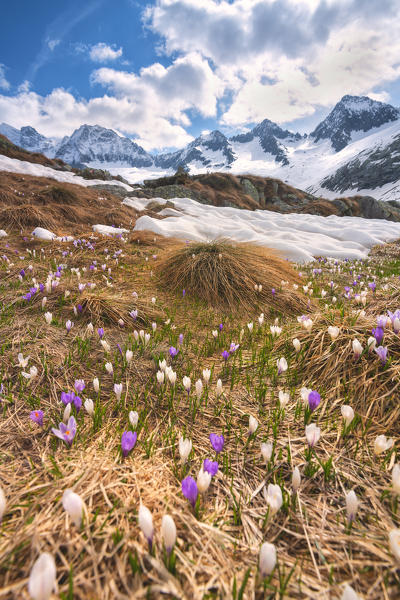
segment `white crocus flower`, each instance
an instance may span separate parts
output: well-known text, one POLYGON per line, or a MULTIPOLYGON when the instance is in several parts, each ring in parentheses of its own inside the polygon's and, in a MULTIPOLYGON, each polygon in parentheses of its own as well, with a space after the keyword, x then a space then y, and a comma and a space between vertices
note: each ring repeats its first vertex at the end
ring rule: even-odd
POLYGON ((393 467, 392 472, 392 481, 393 489, 395 493, 400 495, 400 464, 396 463, 393 467))
POLYGON ((135 429, 136 429, 138 423, 139 417, 137 411, 130 411, 129 414, 129 419, 130 423, 134 430, 135 429))
POLYGON ((251 435, 256 432, 257 429, 259 425, 258 421, 254 416, 250 415, 249 419, 249 423, 248 434, 251 435))
POLYGON ((125 354, 126 361, 129 365, 131 362, 133 357, 133 353, 132 351, 128 349, 125 354))
POLYGON ((290 397, 289 393, 281 390, 279 392, 278 398, 279 397, 280 408, 284 409, 287 404, 288 404, 290 397))
POLYGON ((123 385, 122 383, 116 384, 118 383, 114 383, 114 392, 118 401, 120 401, 122 392, 123 390, 123 385))
POLYGON ((113 372, 113 367, 112 363, 108 362, 106 363, 105 364, 105 368, 107 372, 107 373, 112 374, 113 372))
POLYGON ((354 411, 352 407, 348 405, 342 405, 341 408, 341 414, 347 426, 353 421, 354 417, 354 411))
POLYGON ((201 380, 200 379, 196 381, 195 388, 197 398, 200 399, 202 395, 203 391, 203 385, 201 380))
POLYGON ((315 423, 314 423, 307 425, 305 429, 305 433, 307 442, 310 447, 314 447, 317 443, 319 441, 321 432, 320 428, 315 425, 315 423))
POLYGON ((62 504, 65 510, 69 515, 72 521, 76 527, 80 528, 82 521, 83 514, 84 508, 84 503, 81 497, 70 489, 66 489, 63 494, 62 500, 62 504))
POLYGON ((374 454, 379 455, 385 452, 393 446, 394 442, 393 438, 388 439, 384 434, 377 436, 374 443, 374 454))
POLYGON ((95 392, 98 393, 100 388, 99 381, 99 380, 96 376, 93 380, 93 387, 95 392))
POLYGON ((346 507, 347 518, 349 522, 353 521, 355 518, 357 511, 359 503, 359 501, 354 491, 355 490, 348 491, 350 492, 345 493, 346 507))
POLYGON ((267 463, 271 460, 273 450, 273 446, 272 442, 264 442, 266 443, 261 443, 260 447, 262 456, 266 464, 267 463))
POLYGON ((25 359, 22 353, 20 353, 18 354, 18 358, 19 366, 22 368, 26 368, 28 364, 30 356, 27 356, 25 359))
POLYGON ((181 459, 182 463, 186 463, 192 449, 192 441, 188 439, 185 439, 181 436, 179 440, 179 452, 181 459))
POLYGON ((149 545, 150 549, 151 549, 153 539, 154 531, 152 516, 150 511, 148 508, 141 504, 139 509, 138 516, 138 520, 139 526, 147 541, 149 545))
POLYGON ((165 378, 165 372, 160 370, 156 372, 156 378, 159 385, 160 385, 164 384, 165 378))
POLYGON ((219 397, 223 392, 223 387, 221 379, 219 379, 217 380, 216 389, 217 397, 219 397))
POLYGON ((47 324, 50 325, 52 321, 52 313, 50 312, 46 312, 44 315, 45 319, 47 324))
POLYGON ((271 574, 275 568, 276 562, 276 549, 274 545, 265 541, 260 548, 259 561, 259 569, 262 577, 264 578, 271 574))
POLYGON ((292 341, 294 347, 296 352, 299 352, 301 348, 301 343, 298 338, 294 338, 292 341))
POLYGON ((35 562, 30 572, 28 583, 28 591, 32 600, 49 600, 53 592, 57 590, 56 569, 54 558, 50 553, 42 553, 35 562))
POLYGON ((389 543, 390 549, 397 561, 400 562, 400 529, 392 529, 389 533, 389 543))
POLYGON ((189 377, 185 376, 183 378, 183 386, 188 394, 189 394, 191 386, 191 380, 189 377))
POLYGON ((359 597, 352 587, 350 585, 346 584, 345 586, 340 600, 359 600, 359 597))
POLYGON ((297 466, 293 469, 292 478, 292 486, 294 493, 297 493, 301 483, 301 475, 299 470, 297 466))
POLYGON ((352 348, 356 359, 358 359, 362 353, 363 349, 363 348, 360 342, 356 339, 355 338, 352 342, 352 348))
POLYGON ((328 333, 333 341, 336 340, 339 335, 340 332, 340 328, 335 326, 329 326, 328 329, 328 333))
POLYGON ((212 478, 211 474, 201 468, 198 474, 197 481, 197 487, 200 493, 205 493, 207 490, 211 482, 211 478, 212 478))
POLYGON ((211 374, 211 370, 209 369, 203 369, 202 373, 203 379, 207 386, 210 380, 211 374))
POLYGON ((88 414, 92 416, 94 415, 94 405, 93 400, 89 399, 86 399, 84 403, 84 407, 88 414))
POLYGON ((279 485, 275 484, 269 484, 267 490, 264 486, 264 496, 267 503, 269 507, 270 513, 273 516, 281 507, 283 502, 282 491, 279 485))
POLYGON ((164 515, 162 519, 161 532, 165 547, 168 554, 170 554, 176 542, 176 535, 177 535, 175 523, 173 519, 170 515, 164 515))

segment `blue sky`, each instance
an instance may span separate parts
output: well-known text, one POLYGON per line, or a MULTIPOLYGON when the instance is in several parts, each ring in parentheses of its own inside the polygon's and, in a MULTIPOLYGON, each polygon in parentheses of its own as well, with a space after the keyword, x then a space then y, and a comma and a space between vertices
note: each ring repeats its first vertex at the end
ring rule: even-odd
POLYGON ((366 95, 399 106, 400 100, 400 0, 275 0, 79 0, 35 1, 20 0, 7 3, 0 25, 0 120, 18 128, 29 123, 46 136, 59 137, 70 133, 83 122, 112 128, 135 139, 148 150, 181 147, 203 131, 217 128, 227 134, 246 130, 266 117, 287 128, 303 132, 312 130, 344 94, 366 95))

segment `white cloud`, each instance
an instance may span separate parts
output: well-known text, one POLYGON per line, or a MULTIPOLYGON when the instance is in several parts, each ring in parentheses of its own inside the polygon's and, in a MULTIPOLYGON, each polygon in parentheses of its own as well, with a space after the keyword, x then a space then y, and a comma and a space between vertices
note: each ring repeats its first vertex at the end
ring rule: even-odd
POLYGON ((122 48, 117 49, 102 42, 92 46, 89 53, 90 59, 95 62, 106 62, 113 61, 122 56, 122 48))
POLYGON ((24 80, 18 87, 18 91, 19 93, 24 92, 28 92, 31 86, 31 84, 28 80, 24 80))
POLYGON ((5 67, 4 65, 0 63, 0 89, 8 90, 10 88, 10 84, 7 80, 5 74, 5 67))
POLYGON ((399 57, 400 51, 400 20, 396 18, 399 0, 382 0, 379 4, 371 0, 237 0, 157 0, 156 4, 147 8, 144 15, 145 24, 164 39, 163 47, 166 54, 178 53, 184 56, 196 49, 213 65, 214 73, 232 96, 231 103, 223 108, 222 124, 237 126, 267 118, 282 123, 310 115, 320 106, 330 107, 345 94, 367 94, 377 88, 381 90, 378 97, 385 98, 384 85, 400 77, 399 57))
POLYGON ((42 96, 33 92, 24 92, 14 96, 0 95, 0 112, 3 121, 17 128, 29 124, 46 136, 55 137, 60 137, 71 134, 76 128, 85 123, 93 125, 97 124, 123 132, 127 135, 136 137, 135 141, 148 150, 173 146, 182 146, 188 143, 193 139, 181 125, 173 124, 166 118, 158 114, 154 114, 139 102, 132 101, 125 97, 117 98, 106 95, 88 100, 78 100, 70 93, 60 88, 54 90, 46 96, 42 96))

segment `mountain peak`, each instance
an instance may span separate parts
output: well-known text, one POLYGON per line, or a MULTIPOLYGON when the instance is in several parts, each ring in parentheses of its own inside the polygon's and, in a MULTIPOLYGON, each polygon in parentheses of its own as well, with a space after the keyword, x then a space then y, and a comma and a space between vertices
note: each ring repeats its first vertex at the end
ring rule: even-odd
POLYGON ((359 96, 345 95, 335 106, 325 119, 316 128, 310 135, 315 138, 315 142, 324 139, 329 139, 334 149, 338 152, 348 145, 352 138, 352 133, 358 131, 362 131, 366 132, 373 128, 379 127, 384 124, 400 118, 400 110, 389 104, 374 100, 366 96, 359 96))

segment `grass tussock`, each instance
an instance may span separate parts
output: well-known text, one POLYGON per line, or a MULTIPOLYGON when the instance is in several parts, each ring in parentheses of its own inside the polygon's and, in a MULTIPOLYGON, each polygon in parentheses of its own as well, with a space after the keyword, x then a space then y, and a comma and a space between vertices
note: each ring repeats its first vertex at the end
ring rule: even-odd
POLYGON ((143 299, 131 297, 117 293, 111 288, 105 290, 84 293, 80 299, 79 303, 82 308, 82 315, 95 325, 118 325, 123 327, 132 325, 149 326, 153 323, 165 318, 165 314, 161 308, 154 306, 151 302, 143 299), (133 317, 129 314, 133 311, 137 311, 137 316, 133 317))
POLYGON ((176 244, 159 262, 156 271, 161 284, 165 289, 191 295, 214 307, 223 307, 233 310, 239 309, 252 310, 257 306, 273 308, 284 313, 302 312, 307 308, 307 302, 301 291, 293 289, 293 284, 300 286, 300 278, 288 262, 282 259, 272 250, 247 244, 234 244, 226 240, 222 239, 212 242, 194 243, 184 246, 176 244), (290 290, 282 286, 282 281, 289 282, 290 290), (263 287, 260 291, 256 290, 256 286, 263 287))

